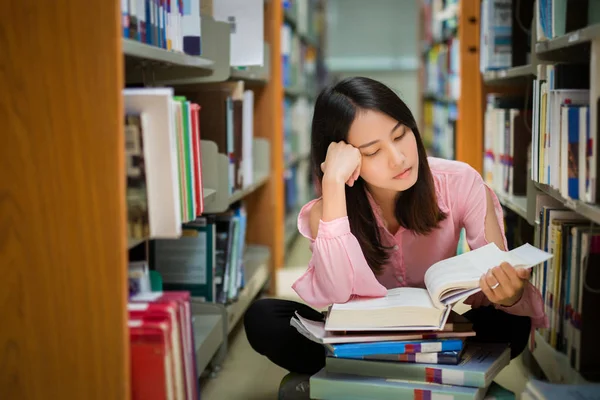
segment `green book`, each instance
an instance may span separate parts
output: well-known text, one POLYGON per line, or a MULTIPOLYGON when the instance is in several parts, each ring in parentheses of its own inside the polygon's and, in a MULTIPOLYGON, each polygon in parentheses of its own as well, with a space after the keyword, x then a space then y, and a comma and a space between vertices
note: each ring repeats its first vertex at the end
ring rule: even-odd
POLYGON ((393 379, 404 379, 417 382, 426 382, 482 388, 488 387, 501 370, 510 363, 510 349, 506 344, 488 343, 478 343, 468 342, 464 351, 460 363, 455 365, 410 363, 329 357, 326 358, 326 371, 333 373, 351 374, 359 376, 378 377, 393 379))
POLYGON ((192 297, 200 298, 207 302, 216 302, 216 292, 215 269, 216 224, 201 216, 192 223, 183 225, 182 237, 178 239, 164 239, 152 240, 150 248, 150 263, 153 268, 160 273, 162 277, 164 290, 179 291, 189 291, 192 297))
POLYGON ((183 140, 184 174, 185 175, 187 214, 188 220, 192 220, 196 218, 195 207, 193 165, 191 131, 190 120, 190 105, 185 96, 175 96, 173 99, 181 104, 182 112, 183 140))
POLYGON ((318 400, 428 400, 442 399, 463 400, 480 400, 484 399, 487 388, 478 388, 421 382, 413 382, 406 380, 371 377, 331 373, 323 369, 310 378, 310 398, 318 400))

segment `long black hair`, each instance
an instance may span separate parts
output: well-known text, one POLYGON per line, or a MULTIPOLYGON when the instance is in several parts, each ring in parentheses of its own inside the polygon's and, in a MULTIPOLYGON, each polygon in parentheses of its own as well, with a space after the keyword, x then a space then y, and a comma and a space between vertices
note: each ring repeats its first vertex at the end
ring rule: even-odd
MULTIPOLYGON (((382 112, 411 129, 415 136, 418 150, 419 161, 417 182, 396 199, 395 216, 401 226, 418 234, 425 235, 436 229, 446 216, 438 206, 434 183, 427 159, 427 155, 415 120, 411 112, 404 102, 389 88, 380 82, 364 77, 355 77, 345 79, 324 89, 317 98, 312 122, 311 155, 313 173, 317 178, 320 190, 323 176, 320 164, 325 160, 328 147, 332 142, 347 141, 348 131, 358 112, 365 110, 382 112)), ((346 185, 345 189, 348 215, 351 231, 357 238, 367 262, 373 271, 377 273, 387 261, 389 248, 382 243, 379 230, 375 222, 375 217, 367 196, 365 182, 360 177, 351 188, 346 185)))

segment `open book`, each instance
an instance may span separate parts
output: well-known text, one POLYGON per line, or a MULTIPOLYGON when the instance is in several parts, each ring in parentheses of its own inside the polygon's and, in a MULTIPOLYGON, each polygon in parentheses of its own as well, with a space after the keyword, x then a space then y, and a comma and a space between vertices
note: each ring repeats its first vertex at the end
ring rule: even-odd
POLYGON ((448 318, 452 305, 480 291, 479 278, 490 269, 506 261, 516 268, 530 268, 550 259, 552 255, 528 244, 507 252, 501 250, 493 243, 485 246, 439 262, 431 266, 424 275, 425 289, 407 287, 390 289, 386 297, 353 299, 344 304, 333 304, 329 311, 325 326, 326 331, 345 331, 386 330, 390 331, 409 330, 442 330, 448 318))

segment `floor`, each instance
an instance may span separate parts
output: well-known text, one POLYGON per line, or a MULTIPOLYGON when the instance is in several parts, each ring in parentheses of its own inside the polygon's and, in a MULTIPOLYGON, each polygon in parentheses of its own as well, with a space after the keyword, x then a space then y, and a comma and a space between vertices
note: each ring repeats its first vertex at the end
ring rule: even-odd
MULTIPOLYGON (((228 355, 220 371, 213 377, 201 379, 201 399, 208 400, 276 400, 279 383, 287 372, 273 364, 269 360, 253 351, 248 342, 242 326, 238 326, 230 336, 228 355)), ((307 263, 310 258, 310 252, 306 238, 299 237, 290 250, 286 258, 286 266, 279 272, 278 277, 277 297, 300 301, 290 285, 305 271, 307 263)), ((519 356, 506 368, 499 375, 495 380, 499 384, 516 393, 518 398, 524 388, 530 374, 519 356)), ((464 312, 459 307, 458 312, 464 312)))

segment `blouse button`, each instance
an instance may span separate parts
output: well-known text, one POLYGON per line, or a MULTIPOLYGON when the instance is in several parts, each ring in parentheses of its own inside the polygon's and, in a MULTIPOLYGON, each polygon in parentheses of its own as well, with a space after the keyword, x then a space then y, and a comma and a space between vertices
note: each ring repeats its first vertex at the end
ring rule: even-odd
POLYGON ((393 249, 397 251, 399 248, 399 246, 398 245, 394 245, 393 248, 393 249))
POLYGON ((403 277, 400 275, 399 275, 396 277, 399 283, 403 283, 404 281, 403 277))

